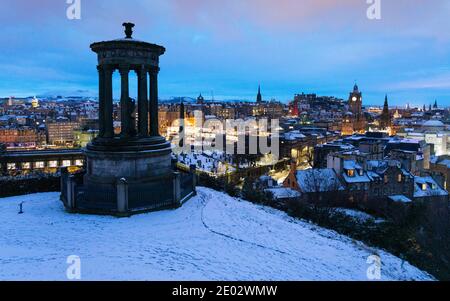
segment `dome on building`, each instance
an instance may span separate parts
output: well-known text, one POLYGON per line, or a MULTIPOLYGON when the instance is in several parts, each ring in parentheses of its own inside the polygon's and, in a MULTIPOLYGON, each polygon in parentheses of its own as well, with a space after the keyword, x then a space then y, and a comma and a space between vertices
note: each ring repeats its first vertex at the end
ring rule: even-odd
POLYGON ((445 124, 442 122, 438 120, 430 120, 426 122, 421 126, 424 127, 445 127, 445 124))
POLYGON ((34 97, 31 102, 33 108, 35 108, 39 107, 39 100, 35 97, 34 97))

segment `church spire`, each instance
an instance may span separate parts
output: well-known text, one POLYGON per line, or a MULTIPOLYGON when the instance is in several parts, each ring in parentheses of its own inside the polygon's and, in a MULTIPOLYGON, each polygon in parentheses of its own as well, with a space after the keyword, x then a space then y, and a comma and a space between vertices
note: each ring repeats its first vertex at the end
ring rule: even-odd
POLYGON ((391 123, 391 119, 389 109, 388 98, 387 93, 385 97, 384 105, 380 120, 380 126, 382 129, 386 129, 390 127, 391 123))
POLYGON ((258 87, 257 102, 257 103, 261 103, 262 101, 261 88, 260 84, 258 87))

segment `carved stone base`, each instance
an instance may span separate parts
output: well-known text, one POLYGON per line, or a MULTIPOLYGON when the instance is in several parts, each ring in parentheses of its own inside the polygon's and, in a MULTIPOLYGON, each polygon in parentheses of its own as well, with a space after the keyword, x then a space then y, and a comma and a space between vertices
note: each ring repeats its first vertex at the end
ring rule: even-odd
POLYGON ((129 188, 129 197, 130 207, 152 207, 151 201, 159 202, 170 201, 172 198, 172 186, 173 172, 170 152, 165 149, 156 150, 134 151, 121 152, 117 151, 109 152, 101 151, 103 152, 86 150, 87 166, 87 170, 84 179, 84 200, 87 204, 92 203, 100 204, 107 209, 109 205, 114 209, 117 205, 117 184, 121 179, 125 179, 129 188))
POLYGON ((106 138, 97 138, 91 143, 87 145, 87 151, 116 153, 127 152, 133 152, 152 151, 156 154, 166 154, 171 152, 171 147, 170 143, 166 141, 164 137, 158 136, 153 137, 147 137, 143 138, 139 137, 123 138, 124 137, 106 138))

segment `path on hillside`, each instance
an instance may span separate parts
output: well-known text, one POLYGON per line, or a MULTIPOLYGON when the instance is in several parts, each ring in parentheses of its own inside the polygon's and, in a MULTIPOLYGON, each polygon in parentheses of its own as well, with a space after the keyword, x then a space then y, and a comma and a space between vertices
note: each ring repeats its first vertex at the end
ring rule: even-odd
POLYGON ((282 254, 287 254, 287 253, 267 246, 252 242, 241 239, 230 234, 226 234, 219 231, 220 230, 215 230, 210 227, 205 221, 205 208, 208 206, 209 202, 206 198, 207 196, 204 192, 200 192, 199 195, 203 207, 201 210, 201 221, 203 225, 206 229, 212 233, 232 240, 243 243, 251 245, 268 250, 274 251, 279 253, 282 254))

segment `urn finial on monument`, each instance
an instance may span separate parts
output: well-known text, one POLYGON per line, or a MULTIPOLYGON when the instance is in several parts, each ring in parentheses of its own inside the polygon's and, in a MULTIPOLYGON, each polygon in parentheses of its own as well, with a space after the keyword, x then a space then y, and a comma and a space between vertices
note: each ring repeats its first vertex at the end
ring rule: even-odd
POLYGON ((126 22, 122 24, 125 28, 126 39, 132 39, 133 29, 135 25, 134 23, 126 22))

